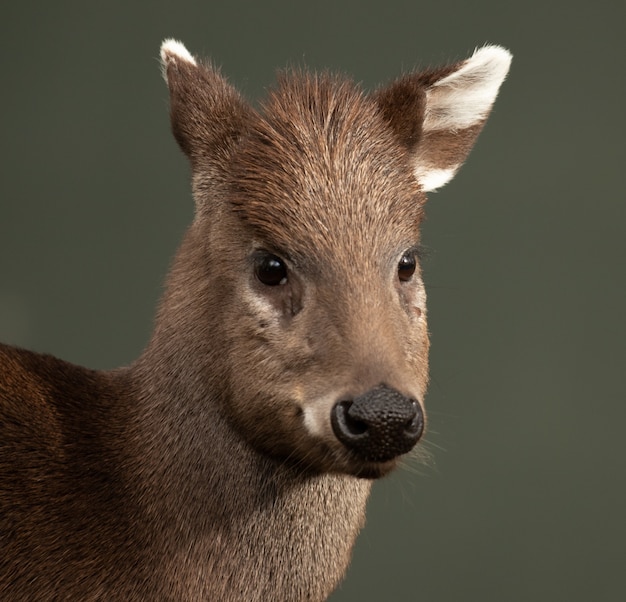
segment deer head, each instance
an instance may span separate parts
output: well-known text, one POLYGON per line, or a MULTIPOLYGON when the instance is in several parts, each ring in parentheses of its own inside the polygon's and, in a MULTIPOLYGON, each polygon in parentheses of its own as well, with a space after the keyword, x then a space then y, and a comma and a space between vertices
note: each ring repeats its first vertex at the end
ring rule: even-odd
POLYGON ((220 413, 243 440, 262 453, 310 470, 376 477, 387 473, 419 440, 425 425, 424 400, 428 379, 428 336, 425 293, 419 261, 420 228, 427 194, 449 181, 465 159, 484 124, 509 67, 510 53, 496 45, 481 48, 469 59, 444 68, 409 74, 370 95, 353 83, 333 74, 282 73, 277 86, 258 109, 251 107, 212 65, 197 60, 177 41, 167 40, 160 51, 170 93, 172 130, 192 169, 196 216, 173 270, 157 333, 179 332, 188 352, 176 355, 180 370, 192 371, 192 386, 218 392, 220 413), (211 353, 192 351, 214 346, 211 353))

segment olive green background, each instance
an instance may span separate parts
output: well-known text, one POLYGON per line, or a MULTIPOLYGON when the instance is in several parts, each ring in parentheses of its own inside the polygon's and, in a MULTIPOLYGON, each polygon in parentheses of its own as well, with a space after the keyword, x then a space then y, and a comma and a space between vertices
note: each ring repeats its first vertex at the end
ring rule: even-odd
POLYGON ((626 6, 622 3, 530 0, 525 2, 454 1, 176 2, 2 2, 0 15, 0 340, 47 352, 98 369, 129 363, 146 343, 167 266, 193 211, 186 163, 169 132, 166 88, 159 73, 158 48, 163 37, 180 37, 194 54, 213 57, 230 79, 253 100, 272 82, 275 68, 296 63, 345 71, 371 88, 411 68, 462 58, 487 41, 510 47, 514 55, 512 70, 474 152, 453 182, 430 198, 424 236, 431 253, 425 264, 432 337, 432 382, 428 398, 430 466, 411 464, 375 485, 365 530, 361 533, 347 579, 332 599, 338 601, 411 600, 446 601, 610 601, 626 599, 626 464, 625 309, 626 208, 624 188, 626 6))

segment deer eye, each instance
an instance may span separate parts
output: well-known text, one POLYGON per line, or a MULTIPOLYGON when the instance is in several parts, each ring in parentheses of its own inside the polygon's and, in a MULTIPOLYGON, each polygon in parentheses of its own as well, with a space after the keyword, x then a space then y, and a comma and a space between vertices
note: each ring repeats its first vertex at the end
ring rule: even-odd
POLYGON ((284 262, 277 256, 270 254, 265 254, 256 260, 255 265, 255 274, 258 280, 265 285, 270 286, 284 285, 287 281, 287 268, 284 262))
POLYGON ((401 281, 408 281, 413 275, 416 269, 416 265, 417 263, 415 253, 408 251, 403 254, 398 264, 398 276, 401 281))

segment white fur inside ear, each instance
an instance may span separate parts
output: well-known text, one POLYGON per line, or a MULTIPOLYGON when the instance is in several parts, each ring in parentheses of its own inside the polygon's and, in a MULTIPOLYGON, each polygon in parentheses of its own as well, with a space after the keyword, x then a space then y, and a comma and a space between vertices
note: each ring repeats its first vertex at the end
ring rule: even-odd
POLYGON ((454 176, 459 166, 454 167, 445 169, 416 167, 414 173, 416 178, 425 192, 432 192, 449 182, 454 176))
POLYGON ((510 53, 502 47, 490 45, 476 50, 473 56, 462 63, 459 69, 433 84, 427 92, 426 113, 424 123, 424 131, 448 129, 456 130, 470 127, 482 121, 487 115, 496 98, 498 91, 508 72, 512 57, 510 53))
POLYGON ((174 39, 167 39, 161 44, 160 55, 163 67, 165 69, 168 63, 174 60, 181 60, 196 66, 197 64, 195 59, 181 42, 174 39))

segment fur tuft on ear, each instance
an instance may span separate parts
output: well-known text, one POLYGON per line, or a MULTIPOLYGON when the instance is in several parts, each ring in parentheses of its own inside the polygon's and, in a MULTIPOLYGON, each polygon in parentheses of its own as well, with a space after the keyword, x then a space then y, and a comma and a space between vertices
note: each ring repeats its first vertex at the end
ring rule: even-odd
POLYGON ((167 67, 170 62, 174 62, 178 60, 184 61, 195 66, 198 64, 195 59, 181 42, 171 38, 163 41, 160 50, 160 54, 164 75, 166 76, 167 67))
POLYGON ((511 55, 505 48, 489 45, 475 51, 472 57, 454 65, 407 75, 376 95, 376 99, 382 114, 389 123, 399 139, 412 153, 415 176, 425 191, 433 191, 447 183, 454 175, 469 153, 487 118, 511 63, 511 55), (413 126, 408 125, 412 120, 413 126))

